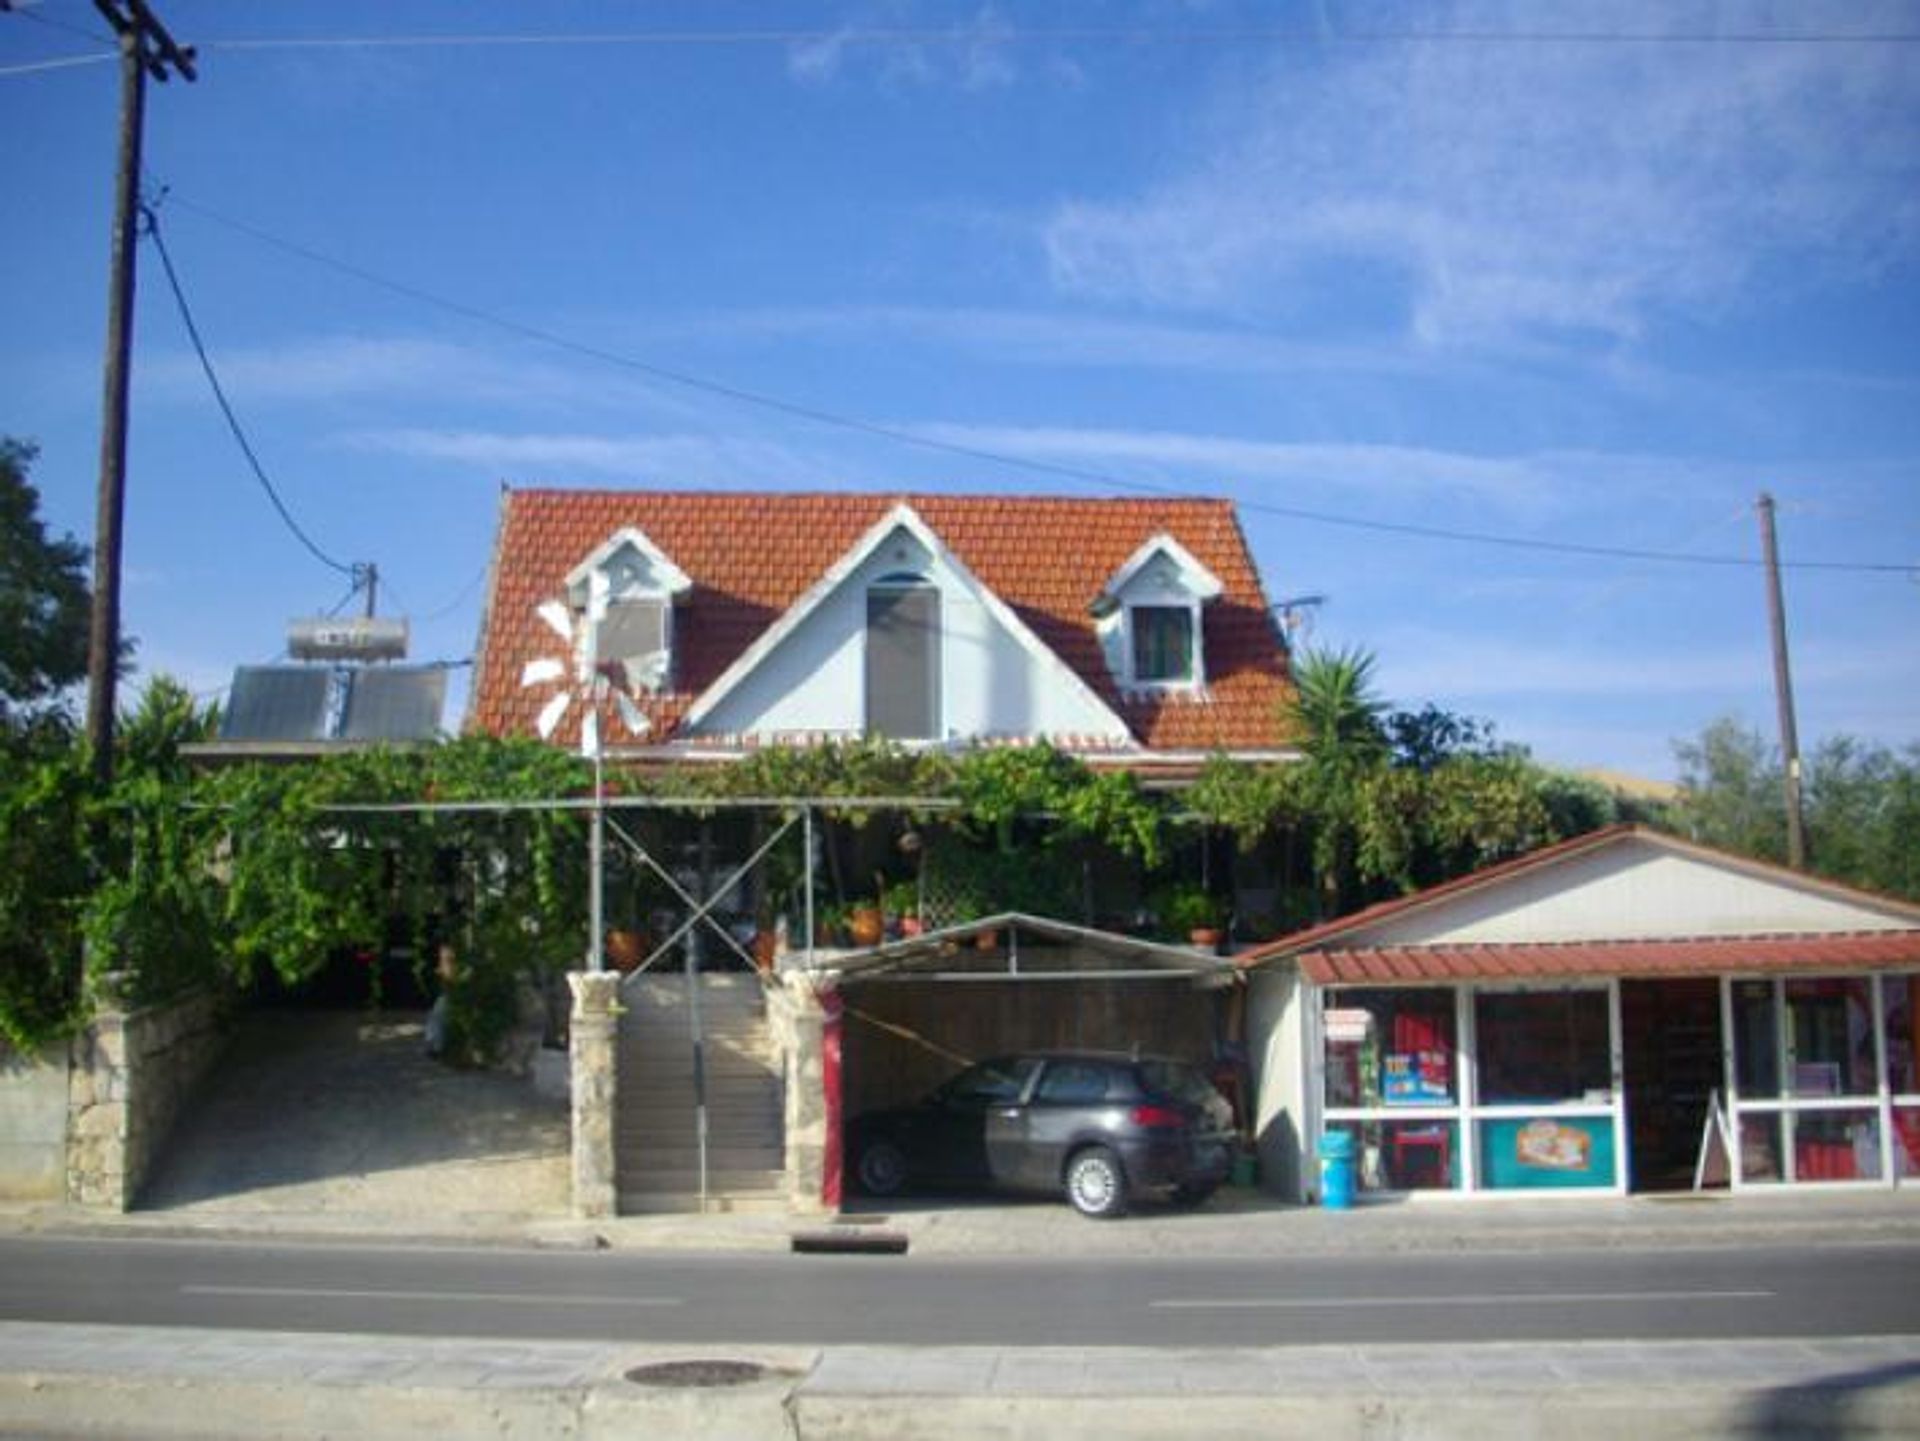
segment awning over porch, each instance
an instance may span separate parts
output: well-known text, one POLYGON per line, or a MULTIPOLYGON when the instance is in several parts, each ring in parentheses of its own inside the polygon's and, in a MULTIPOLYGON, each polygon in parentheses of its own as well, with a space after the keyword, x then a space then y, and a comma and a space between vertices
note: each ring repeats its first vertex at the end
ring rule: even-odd
POLYGON ((1209 980, 1227 984, 1239 974, 1232 960, 1196 949, 1093 929, 1046 917, 1009 912, 858 950, 817 951, 799 969, 816 973, 836 973, 846 982, 875 980, 966 981, 1209 980))
POLYGON ((1302 972, 1315 983, 1384 985, 1485 980, 1539 980, 1612 977, 1650 979, 1749 974, 1858 972, 1920 965, 1920 929, 1911 930, 1676 939, 1410 945, 1314 950, 1297 957, 1302 972))

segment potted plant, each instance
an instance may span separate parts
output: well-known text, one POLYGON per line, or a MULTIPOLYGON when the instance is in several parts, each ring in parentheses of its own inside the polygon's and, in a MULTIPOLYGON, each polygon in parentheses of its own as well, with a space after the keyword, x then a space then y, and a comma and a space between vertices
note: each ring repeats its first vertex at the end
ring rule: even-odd
POLYGON ((1220 900, 1203 887, 1193 884, 1183 884, 1168 891, 1158 909, 1163 925, 1175 935, 1185 934, 1192 945, 1209 949, 1217 948, 1220 942, 1224 908, 1220 900))
POLYGON ((914 880, 903 880, 887 887, 882 895, 883 907, 889 922, 896 927, 902 937, 912 937, 921 934, 923 929, 919 912, 919 886, 914 880))

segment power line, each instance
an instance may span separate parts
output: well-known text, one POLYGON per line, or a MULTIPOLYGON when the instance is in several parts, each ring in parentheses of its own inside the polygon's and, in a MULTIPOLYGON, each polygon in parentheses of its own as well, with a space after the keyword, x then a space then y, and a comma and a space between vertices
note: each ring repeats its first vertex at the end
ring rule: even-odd
POLYGON ((255 477, 286 526, 307 551, 323 564, 355 579, 357 591, 360 573, 359 568, 338 561, 319 548, 296 521, 270 480, 247 438, 222 387, 201 337, 161 231, 157 211, 143 201, 140 208, 146 234, 153 242, 185 328, 213 394, 232 434, 255 477))
POLYGON ((1267 42, 1319 42, 1360 44, 1583 45, 1700 45, 1897 44, 1920 43, 1920 33, 1873 31, 1585 31, 1468 29, 1446 31, 1394 28, 1348 31, 1318 27, 1279 26, 1170 28, 1092 26, 1027 28, 901 27, 692 31, 660 30, 584 33, 460 33, 305 37, 246 37, 203 43, 203 49, 235 51, 372 48, 479 48, 585 46, 708 47, 823 44, 865 46, 1083 43, 1126 45, 1238 45, 1267 42))
POLYGON ((0 0, 0 13, 9 13, 34 23, 103 44, 113 45, 114 38, 98 30, 41 14, 37 8, 31 8, 20 0, 0 0))
MULTIPOLYGON (((599 347, 383 276, 242 222, 177 196, 174 202, 192 212, 280 250, 384 290, 519 337, 685 388, 817 424, 954 456, 1077 482, 1149 495, 1180 498, 1190 490, 964 444, 796 402, 673 369, 599 347)), ((1417 538, 1584 557, 1751 569, 1763 563, 1752 557, 1558 541, 1457 528, 1372 519, 1254 499, 1238 499, 1239 509, 1298 521, 1417 538)), ((1920 563, 1801 560, 1781 563, 1795 570, 1903 574, 1920 573, 1920 563)))
MULTIPOLYGON (((1142 27, 984 29, 880 28, 825 30, 655 31, 583 33, 504 33, 247 37, 201 43, 200 50, 236 53, 331 49, 447 49, 589 47, 706 48, 819 45, 874 47, 892 45, 1069 44, 1231 46, 1265 43, 1316 43, 1342 45, 1607 46, 1879 46, 1920 44, 1920 33, 1881 31, 1610 31, 1385 29, 1349 31, 1312 27, 1263 27, 1159 30, 1142 27)), ((0 68, 0 78, 103 62, 115 58, 109 51, 0 68)), ((95 37, 79 27, 58 25, 75 33, 95 37)))

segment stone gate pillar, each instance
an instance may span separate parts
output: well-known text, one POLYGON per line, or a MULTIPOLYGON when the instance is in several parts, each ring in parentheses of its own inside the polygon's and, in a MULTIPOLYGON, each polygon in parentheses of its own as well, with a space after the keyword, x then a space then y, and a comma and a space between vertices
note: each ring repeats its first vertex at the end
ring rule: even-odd
POLYGON ((589 1219, 614 1216, 617 1210, 617 1167, 615 1151, 615 1114, 618 1086, 617 1061, 618 1000, 621 977, 617 972, 572 972, 567 976, 573 999, 570 1027, 572 1192, 574 1215, 589 1219))

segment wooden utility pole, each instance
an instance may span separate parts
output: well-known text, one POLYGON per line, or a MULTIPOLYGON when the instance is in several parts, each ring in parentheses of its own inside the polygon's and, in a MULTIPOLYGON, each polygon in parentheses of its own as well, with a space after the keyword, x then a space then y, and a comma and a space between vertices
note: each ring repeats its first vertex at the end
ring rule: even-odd
POLYGON ((1775 528, 1775 503, 1770 494, 1762 492, 1757 503, 1761 526, 1769 608, 1774 677, 1783 759, 1786 812, 1788 864, 1795 869, 1806 869, 1807 861, 1801 791, 1801 766, 1789 665, 1784 607, 1775 528))
POLYGON ((196 79, 193 50, 178 46, 142 0, 95 0, 95 6, 116 32, 122 63, 120 135, 111 262, 90 641, 87 728, 94 775, 104 784, 112 777, 116 686, 120 647, 120 584, 130 372, 135 285, 138 199, 147 75, 164 82, 174 70, 191 80, 196 79))

